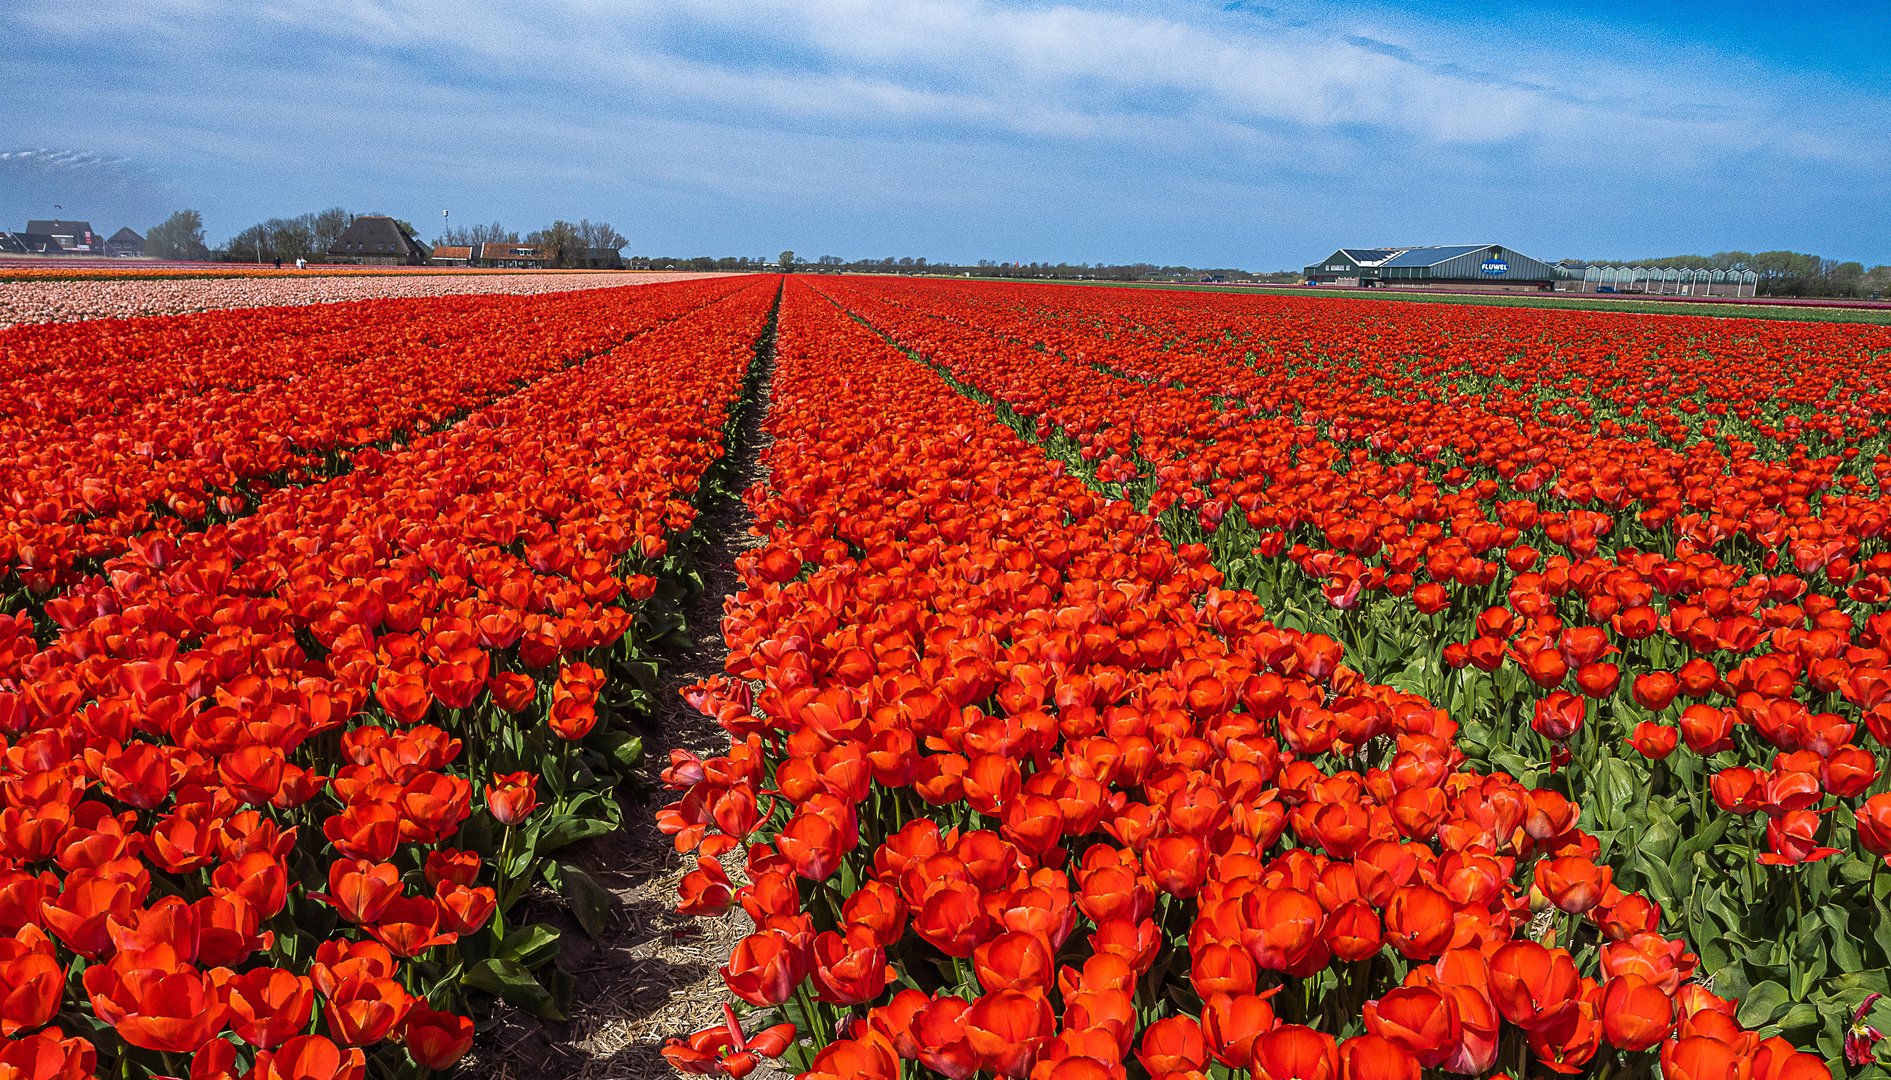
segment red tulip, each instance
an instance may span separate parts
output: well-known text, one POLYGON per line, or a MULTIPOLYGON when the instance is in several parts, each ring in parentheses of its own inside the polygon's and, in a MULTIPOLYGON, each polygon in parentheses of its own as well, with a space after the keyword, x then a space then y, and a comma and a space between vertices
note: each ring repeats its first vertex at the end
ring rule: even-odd
POLYGON ((423 896, 401 896, 389 901, 374 921, 366 928, 398 957, 415 957, 436 946, 452 943, 458 935, 440 929, 440 909, 434 900, 423 896))
POLYGON ((1682 689, 1680 682, 1673 674, 1663 671, 1656 671, 1637 676, 1632 685, 1632 695, 1639 704, 1653 712, 1660 712, 1666 709, 1682 689))
POLYGON ((699 855, 696 860, 696 869, 687 873, 679 884, 679 900, 677 912, 688 915, 717 915, 728 909, 732 896, 732 884, 719 860, 699 855))
POLYGON ((20 1031, 37 1027, 50 1021, 58 1013, 67 972, 59 964, 52 942, 36 926, 27 925, 10 937, 0 938, 0 1036, 11 1039, 20 1031))
POLYGON ((529 772, 516 772, 505 775, 494 774, 494 779, 485 789, 488 811, 501 825, 512 826, 526 819, 539 806, 535 786, 537 777, 529 772))
POLYGON ((458 1063, 471 1049, 474 1039, 474 1026, 471 1019, 448 1012, 433 1011, 423 1003, 417 1003, 409 1008, 401 1029, 400 1039, 416 1064, 425 1069, 447 1069, 458 1063))
POLYGON ((1149 876, 1161 890, 1182 899, 1192 898, 1199 889, 1207 871, 1205 846, 1200 838, 1186 834, 1156 839, 1144 852, 1144 860, 1149 876))
POLYGON ((385 1039, 399 1024, 415 1000, 394 979, 357 976, 344 979, 329 994, 323 1017, 332 1036, 343 1045, 368 1046, 385 1039))
POLYGON ((1651 721, 1640 721, 1626 742, 1638 753, 1651 760, 1663 760, 1675 750, 1679 741, 1679 733, 1675 728, 1651 721))
POLYGON ((1781 814, 1769 816, 1766 832, 1769 850, 1758 855, 1756 860, 1761 864, 1790 866, 1819 861, 1839 853, 1839 849, 1819 845, 1816 839, 1822 820, 1817 812, 1809 810, 1796 810, 1781 814))
POLYGON ((315 894, 315 898, 325 901, 347 922, 359 924, 375 921, 393 900, 402 894, 399 869, 390 863, 377 863, 343 858, 331 864, 328 871, 329 890, 328 894, 315 894))
POLYGON ((746 936, 737 944, 721 974, 732 993, 750 1004, 759 1006, 778 1005, 788 1001, 807 973, 808 960, 803 950, 779 932, 765 931, 746 936))
POLYGON ((1054 1030, 1054 1019, 1048 1001, 1040 994, 1016 990, 999 990, 980 997, 964 1015, 965 1040, 985 1067, 997 1075, 1018 1080, 1028 1074, 1041 1046, 1051 1038, 1054 1030))
POLYGON ((1395 1042, 1377 1035, 1367 1034, 1347 1039, 1339 1044, 1340 1080, 1420 1080, 1421 1066, 1411 1053, 1395 1042))
POLYGON ((1605 987, 1602 1002, 1602 1019, 1604 1031, 1610 1043, 1623 1050, 1638 1051, 1653 1047, 1667 1037, 1673 1028, 1673 1002, 1666 992, 1637 975, 1629 974, 1609 980, 1605 987))
POLYGON ((1198 1022, 1188 1016, 1174 1016, 1155 1021, 1143 1029, 1138 1059, 1152 1075, 1199 1071, 1205 1067, 1208 1059, 1207 1043, 1198 1022))
POLYGON ((497 909, 497 896, 493 889, 486 887, 468 887, 453 881, 441 880, 436 885, 433 899, 440 914, 440 924, 443 935, 465 935, 474 933, 484 927, 497 909))
POLYGON ((1855 811, 1856 830, 1860 846, 1874 855, 1891 860, 1891 793, 1880 793, 1864 801, 1855 811))
POLYGON ((1422 1067, 1430 1068, 1442 1064, 1455 1050, 1461 1040, 1458 1017, 1452 999, 1432 987, 1408 986, 1390 991, 1375 1001, 1368 1001, 1364 1008, 1364 1017, 1367 1030, 1388 1040, 1411 1053, 1422 1067))
POLYGON ((1384 915, 1386 940, 1403 955, 1412 960, 1428 960, 1440 955, 1450 943, 1455 908, 1446 896, 1424 885, 1408 885, 1399 888, 1392 894, 1384 915))
POLYGON ((1598 1051, 1604 1030, 1596 1015, 1597 1009, 1590 1000, 1575 1002, 1575 1008, 1562 1011, 1553 1019, 1526 1029, 1529 1044, 1539 1063, 1554 1073, 1569 1075, 1579 1073, 1598 1051))
POLYGON ((871 1032, 859 1038, 836 1040, 818 1053, 805 1076, 810 1080, 898 1080, 901 1074, 899 1061, 886 1041, 876 1033, 871 1032))
POLYGON ((1638 934, 1624 940, 1603 944, 1601 951, 1601 964, 1604 974, 1610 978, 1636 974, 1674 995, 1682 983, 1694 970, 1697 958, 1687 952, 1682 942, 1664 938, 1656 934, 1638 934))
POLYGON ((1734 1046, 1720 1040, 1704 1036, 1691 1036, 1664 1043, 1660 1051, 1660 1062, 1663 1076, 1679 1080, 1750 1080, 1750 1065, 1747 1056, 1734 1046))
POLYGON ((1378 953, 1384 940, 1383 929, 1379 916, 1366 900, 1355 900, 1344 904, 1327 916, 1322 933, 1322 939, 1330 951, 1342 961, 1351 962, 1362 960, 1378 953))
POLYGON ((1751 1080, 1831 1080, 1831 1072, 1822 1059, 1811 1053, 1799 1050, 1782 1037, 1776 1036, 1761 1041, 1752 1059, 1751 1068, 1751 1080))
POLYGON ((1251 927, 1245 942, 1257 965, 1262 969, 1307 974, 1304 969, 1324 967, 1325 959, 1321 930, 1326 916, 1318 901, 1308 894, 1295 889, 1274 889, 1260 888, 1249 894, 1246 903, 1246 924, 1251 927))
POLYGON ((1695 753, 1707 756, 1733 748, 1731 733, 1733 716, 1725 710, 1702 704, 1693 704, 1683 710, 1679 723, 1682 738, 1695 753))
POLYGON ((1007 932, 981 944, 974 951, 974 970, 981 985, 988 991, 1006 989, 1043 990, 1048 988, 1053 971, 1053 958, 1047 944, 1033 933, 1007 932))
POLYGON ((977 945, 992 934, 992 922, 975 888, 964 882, 943 882, 932 892, 914 913, 913 927, 920 936, 951 957, 970 957, 977 945))
POLYGON ((273 1049, 303 1031, 311 1018, 314 1001, 313 987, 307 978, 277 968, 257 968, 237 976, 225 984, 225 999, 231 1011, 231 1026, 237 1036, 253 1046, 263 1049, 273 1049))
POLYGON ((887 985, 888 971, 885 951, 869 927, 851 926, 844 936, 832 931, 818 935, 813 941, 811 974, 820 1000, 839 1005, 859 1004, 879 997, 887 985))
POLYGON ((1535 884, 1560 910, 1573 914, 1581 914, 1596 906, 1612 879, 1612 871, 1606 867, 1598 867, 1589 859, 1577 854, 1544 859, 1535 865, 1535 884))
POLYGON ((1710 791, 1717 806, 1723 811, 1742 816, 1757 812, 1764 804, 1764 788, 1766 774, 1752 767, 1737 766, 1720 770, 1710 776, 1710 791))
POLYGON ((360 1080, 365 1074, 365 1056, 359 1047, 343 1049, 321 1035, 306 1035, 291 1039, 278 1048, 258 1052, 250 1077, 254 1080, 360 1080))
POLYGON ((1591 662, 1581 665, 1576 672, 1576 681, 1583 694, 1588 697, 1596 699, 1606 698, 1613 694, 1619 683, 1621 675, 1620 670, 1616 665, 1604 662, 1591 662))
POLYGON ((1214 994, 1205 1001, 1201 1018, 1202 1028, 1207 1047, 1214 1057, 1223 1064, 1233 1069, 1247 1069, 1252 1064, 1254 1041, 1276 1025, 1275 1013, 1268 1003, 1269 995, 1248 994, 1237 995, 1214 994))
POLYGON ((1339 1074, 1338 1049, 1333 1037, 1303 1026, 1288 1024, 1263 1034, 1255 1042, 1252 1072, 1256 1080, 1335 1080, 1339 1074))
POLYGON ((969 1040, 965 1017, 972 1006, 959 997, 942 996, 933 1000, 915 1013, 911 1023, 915 1054, 920 1064, 953 1080, 966 1080, 981 1068, 981 1057, 969 1040))
POLYGON ((48 1027, 28 1035, 7 1038, 0 1046, 0 1071, 19 1080, 85 1080, 96 1074, 96 1052, 91 1042, 83 1038, 67 1038, 58 1027, 48 1027))
POLYGON ((167 971, 161 968, 120 968, 112 963, 89 966, 82 979, 96 1015, 133 1046, 172 1053, 192 1053, 222 1030, 230 1011, 209 978, 186 970, 167 971))
POLYGON ((1570 955, 1561 949, 1551 949, 1532 941, 1513 941, 1498 947, 1489 960, 1491 997, 1499 1012, 1510 1022, 1526 1029, 1555 1019, 1574 1007, 1580 995, 1580 978, 1570 955))

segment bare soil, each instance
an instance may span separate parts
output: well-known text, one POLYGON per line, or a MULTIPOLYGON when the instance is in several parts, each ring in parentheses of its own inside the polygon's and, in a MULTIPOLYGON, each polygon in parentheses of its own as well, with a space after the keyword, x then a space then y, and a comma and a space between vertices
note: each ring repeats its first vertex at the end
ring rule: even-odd
MULTIPOLYGON (((707 756, 727 750, 729 734, 683 701, 681 688, 723 671, 727 652, 720 626, 724 600, 740 588, 734 562, 742 552, 762 544, 740 492, 766 477, 758 456, 768 440, 763 431, 772 380, 773 355, 764 355, 759 387, 743 413, 723 490, 711 495, 694 528, 706 542, 694 562, 706 588, 686 610, 688 644, 664 660, 655 713, 643 722, 648 781, 620 795, 624 827, 574 848, 573 859, 616 897, 612 922, 602 937, 591 940, 555 902, 532 914, 561 929, 561 952, 554 963, 575 982, 563 1023, 543 1020, 501 1005, 501 1023, 480 1037, 458 1075, 524 1080, 649 1080, 678 1076, 659 1052, 665 1041, 721 1022, 721 1005, 730 998, 717 971, 737 940, 753 928, 738 906, 719 919, 692 918, 675 912, 678 881, 693 866, 654 825, 655 811, 676 797, 654 781, 675 746, 707 756)), ((727 860, 733 876, 742 858, 738 852, 727 860)), ((780 1077, 764 1068, 753 1075, 762 1080, 780 1077)))

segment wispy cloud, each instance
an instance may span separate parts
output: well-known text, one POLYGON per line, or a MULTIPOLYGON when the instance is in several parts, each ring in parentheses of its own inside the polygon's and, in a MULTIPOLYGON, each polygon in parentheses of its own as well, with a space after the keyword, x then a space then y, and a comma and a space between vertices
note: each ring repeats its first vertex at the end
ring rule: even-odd
POLYGON ((158 213, 167 201, 163 183, 151 171, 123 157, 88 149, 40 147, 0 151, 0 228, 16 229, 29 217, 97 215, 95 226, 103 227, 103 222, 147 224, 151 215, 158 213))
MULTIPOLYGON (((1649 110, 1599 89, 1626 85, 1648 90, 1663 77, 1645 70, 1588 71, 1566 86, 1549 71, 1492 73, 1396 40, 1243 8, 1241 16, 1207 20, 1186 11, 1152 14, 1054 4, 1017 6, 978 0, 737 0, 551 0, 526 7, 441 0, 345 0, 329 5, 264 4, 233 20, 224 7, 186 0, 107 5, 51 0, 22 13, 35 31, 74 40, 142 41, 148 50, 211 52, 219 65, 261 48, 261 72, 340 53, 402 54, 417 76, 452 79, 462 64, 532 84, 643 94, 650 104, 747 108, 787 117, 876 124, 951 123, 1033 137, 1081 139, 1137 138, 1151 121, 1323 130, 1365 128, 1424 141, 1478 145, 1530 139, 1546 145, 1598 130, 1656 147, 1682 136, 1736 154, 1786 134, 1753 120, 1752 95, 1720 88, 1716 111, 1649 110), (1725 117, 1730 105, 1747 123, 1725 117)), ((1665 100, 1687 103, 1691 96, 1678 86, 1665 100)))

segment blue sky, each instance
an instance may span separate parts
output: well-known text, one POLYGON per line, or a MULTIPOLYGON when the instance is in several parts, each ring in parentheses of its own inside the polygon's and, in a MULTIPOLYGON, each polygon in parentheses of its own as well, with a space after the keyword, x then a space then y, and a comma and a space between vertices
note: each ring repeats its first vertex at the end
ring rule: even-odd
POLYGON ((611 220, 639 253, 918 255, 949 260, 1153 261, 1266 269, 1299 266, 1342 244, 1501 242, 1541 257, 1623 257, 1785 247, 1873 264, 1891 261, 1891 3, 1514 4, 926 0, 547 0, 527 5, 471 0, 119 0, 0 0, 9 42, 0 88, 0 228, 52 213, 53 202, 105 229, 147 226, 180 205, 201 209, 213 242, 257 220, 335 205, 408 217, 431 239, 441 216, 532 229, 557 217, 611 220))

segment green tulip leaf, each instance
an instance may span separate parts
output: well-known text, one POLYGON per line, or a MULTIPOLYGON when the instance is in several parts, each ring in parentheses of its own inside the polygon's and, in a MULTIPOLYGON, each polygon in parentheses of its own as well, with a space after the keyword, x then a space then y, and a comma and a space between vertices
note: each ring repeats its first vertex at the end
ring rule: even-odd
POLYGON ((525 968, 515 962, 496 958, 481 962, 466 972, 462 979, 464 985, 489 993, 519 1008, 543 1018, 562 1021, 565 1017, 557 1007, 550 992, 525 968))
POLYGON ((1750 987, 1740 1001, 1735 1018, 1744 1026, 1750 1028, 1758 1028, 1771 1022, 1775 1016, 1784 1012, 1790 1001, 1790 995, 1786 987, 1777 982, 1767 980, 1750 987))
POLYGON ((556 954, 559 935, 557 930, 543 925, 531 925, 514 931, 505 937, 496 953, 496 958, 513 962, 526 969, 535 969, 556 954))

